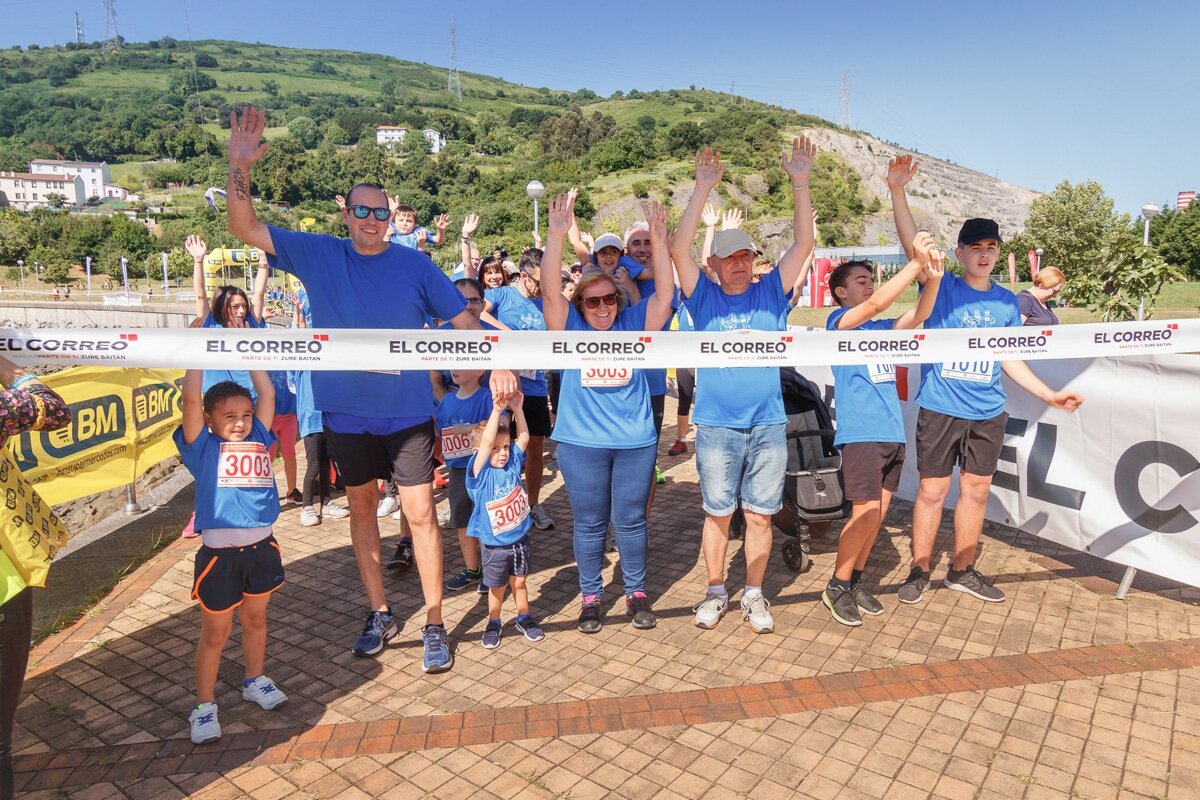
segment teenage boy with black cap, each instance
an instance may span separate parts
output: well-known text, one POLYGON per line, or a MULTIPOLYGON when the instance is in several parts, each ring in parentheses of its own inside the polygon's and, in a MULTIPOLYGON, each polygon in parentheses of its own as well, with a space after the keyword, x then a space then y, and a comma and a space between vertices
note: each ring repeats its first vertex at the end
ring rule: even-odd
MULTIPOLYGON (((920 487, 913 515, 913 568, 898 592, 898 601, 911 604, 920 602, 929 584, 929 565, 955 463, 960 465, 959 494, 954 513, 955 543, 953 561, 942 585, 992 603, 1003 602, 1006 596, 973 568, 993 474, 997 466, 1006 426, 1005 393, 1000 381, 1001 369, 1018 386, 1051 406, 1073 412, 1085 399, 1077 392, 1050 389, 1021 361, 961 361, 922 365, 916 443, 920 487)), ((926 328, 981 328, 1020 327, 1022 323, 1016 297, 1010 291, 990 281, 990 275, 1000 255, 1001 237, 995 220, 976 218, 966 220, 960 230, 955 256, 964 265, 962 278, 946 272, 926 328)), ((919 166, 911 156, 900 156, 889 163, 888 177, 898 234, 909 258, 917 228, 907 204, 904 188, 919 166)))

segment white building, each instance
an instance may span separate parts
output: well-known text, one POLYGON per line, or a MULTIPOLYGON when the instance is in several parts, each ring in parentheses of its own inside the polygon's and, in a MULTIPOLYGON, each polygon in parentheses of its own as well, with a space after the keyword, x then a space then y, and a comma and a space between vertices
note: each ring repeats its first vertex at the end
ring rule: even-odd
POLYGON ((35 174, 76 175, 83 178, 87 198, 102 198, 107 196, 105 187, 112 183, 109 168, 106 162, 76 162, 72 161, 40 159, 30 162, 30 172, 35 174))
POLYGON ((421 133, 429 140, 431 147, 431 152, 435 154, 439 153, 446 146, 446 139, 438 131, 431 129, 426 129, 421 133))
POLYGON ((77 174, 73 175, 44 173, 6 172, 0 171, 0 206, 10 206, 22 211, 27 211, 33 208, 50 206, 46 196, 56 193, 65 196, 67 205, 81 206, 86 204, 88 196, 83 177, 77 174))
POLYGON ((110 184, 105 184, 103 197, 112 199, 123 200, 128 200, 129 196, 129 191, 120 185, 110 184))
POLYGON ((397 144, 403 141, 409 130, 403 127, 387 125, 377 126, 376 137, 377 143, 383 145, 390 150, 397 144))

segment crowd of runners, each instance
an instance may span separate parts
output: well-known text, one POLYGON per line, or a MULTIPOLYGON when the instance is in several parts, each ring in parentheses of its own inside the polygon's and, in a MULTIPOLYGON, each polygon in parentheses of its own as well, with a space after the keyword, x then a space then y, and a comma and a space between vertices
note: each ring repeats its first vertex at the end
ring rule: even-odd
MULTIPOLYGON (((268 597, 285 579, 273 528, 281 508, 270 461, 277 442, 284 458, 288 502, 299 504, 303 525, 346 515, 366 598, 365 624, 351 647, 358 656, 376 656, 399 631, 383 580, 383 569, 416 566, 425 602, 422 669, 429 674, 451 669, 454 655, 442 617, 443 592, 475 588, 489 597, 483 647, 500 646, 505 595, 514 596, 516 631, 534 643, 544 637, 524 584, 538 560, 538 532, 556 527, 540 500, 549 437, 570 501, 580 586, 579 631, 598 633, 605 619, 604 551, 617 551, 626 616, 636 630, 657 625, 646 581, 648 511, 653 501, 667 382, 666 370, 602 369, 397 372, 187 373, 183 420, 175 440, 197 483, 195 528, 201 535, 193 594, 202 606, 203 624, 196 664, 197 704, 190 719, 193 742, 220 737, 213 691, 221 652, 239 607, 246 672, 243 697, 272 709, 287 698, 263 672, 268 597), (465 567, 447 582, 443 573, 442 525, 456 529, 465 567), (401 541, 385 563, 378 521, 392 513, 402 519, 401 541), (438 521, 435 504, 436 458, 448 469, 448 515, 438 521), (349 508, 330 501, 331 461, 349 508), (297 481, 294 443, 303 439, 308 472, 297 481)), ((642 206, 645 219, 623 233, 588 236, 575 220, 575 191, 550 199, 547 238, 512 261, 500 250, 482 258, 471 238, 480 222, 473 214, 462 222, 460 267, 449 278, 420 249, 427 242, 444 243, 451 220, 443 216, 420 228, 416 213, 373 184, 358 184, 338 199, 349 239, 287 231, 260 223, 250 200, 250 172, 265 150, 263 116, 252 108, 230 118, 228 230, 304 284, 296 299, 295 325, 322 328, 431 328, 593 331, 783 331, 813 262, 816 230, 808 180, 817 149, 808 139, 796 139, 781 161, 793 194, 795 242, 775 264, 765 259, 734 213, 721 218, 705 203, 724 175, 719 155, 706 150, 695 155, 695 190, 674 231, 668 229, 668 211, 653 201, 642 206), (701 222, 707 227, 699 262, 692 249, 701 222)), ((686 454, 690 412, 705 521, 698 542, 708 576, 693 610, 698 628, 714 629, 731 606, 726 574, 731 519, 738 508, 744 516, 745 584, 738 597, 742 619, 762 635, 776 627, 763 581, 773 538, 770 518, 782 507, 788 444, 779 370, 773 367, 677 369, 679 404, 672 455, 686 454)), ((960 467, 953 561, 941 585, 988 602, 1003 602, 1004 594, 973 568, 988 491, 1000 455, 1006 419, 1000 372, 1049 405, 1072 412, 1084 398, 1047 387, 1021 361, 923 364, 915 446, 920 485, 913 521, 913 566, 896 599, 918 604, 930 587, 930 560, 954 466, 960 467)), ((962 277, 943 270, 944 256, 928 234, 918 232, 904 196, 917 162, 900 156, 887 169, 896 226, 910 263, 879 287, 871 263, 842 263, 828 278, 836 307, 828 319, 829 330, 1021 326, 1017 297, 989 279, 1000 252, 1000 231, 992 219, 967 219, 956 241, 962 277), (885 313, 914 279, 922 288, 917 306, 893 319, 885 313)), ((838 623, 855 626, 885 610, 861 576, 899 477, 907 443, 892 365, 835 367, 837 431, 846 496, 853 504, 822 599, 838 623)), ((265 316, 258 284, 252 299, 230 286, 203 300, 197 325, 260 326, 265 316)), ((188 247, 199 262, 204 244, 196 239, 188 247)))

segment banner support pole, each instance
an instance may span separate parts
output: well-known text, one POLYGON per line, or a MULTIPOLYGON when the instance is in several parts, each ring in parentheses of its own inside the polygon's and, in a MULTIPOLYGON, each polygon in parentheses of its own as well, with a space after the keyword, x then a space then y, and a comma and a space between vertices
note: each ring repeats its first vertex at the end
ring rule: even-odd
POLYGON ((136 492, 133 484, 131 483, 126 485, 126 502, 123 507, 123 511, 126 515, 131 516, 139 514, 144 511, 136 501, 136 492))
POLYGON ((1133 567, 1127 567, 1114 598, 1122 601, 1126 596, 1137 573, 1137 569, 1133 567))

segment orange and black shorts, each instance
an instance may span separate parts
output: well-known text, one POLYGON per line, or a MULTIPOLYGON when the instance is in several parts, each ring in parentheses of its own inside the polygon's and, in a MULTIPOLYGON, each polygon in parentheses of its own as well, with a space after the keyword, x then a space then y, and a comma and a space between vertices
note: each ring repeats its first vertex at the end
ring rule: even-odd
POLYGON ((285 582, 280 548, 273 534, 257 543, 243 547, 211 548, 202 545, 196 553, 192 599, 199 601, 203 609, 211 613, 224 613, 240 605, 245 597, 268 595, 285 582))

